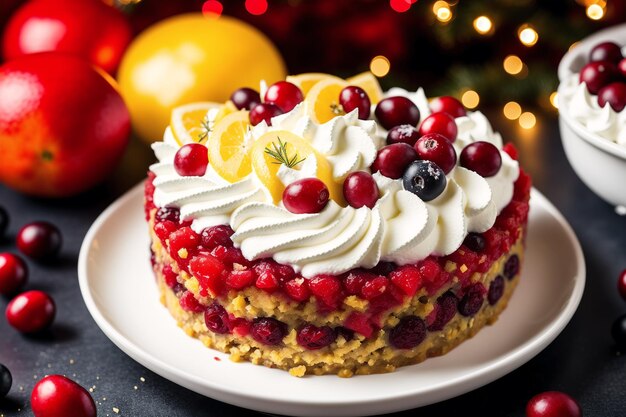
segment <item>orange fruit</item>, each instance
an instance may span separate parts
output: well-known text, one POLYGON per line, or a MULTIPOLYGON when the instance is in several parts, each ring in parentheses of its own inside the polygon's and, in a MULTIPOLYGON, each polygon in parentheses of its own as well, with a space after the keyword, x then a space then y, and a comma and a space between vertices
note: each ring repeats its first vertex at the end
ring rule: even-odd
POLYGON ((335 117, 346 114, 339 102, 339 96, 342 89, 349 85, 344 80, 338 79, 325 79, 315 84, 311 89, 305 99, 306 107, 308 114, 314 122, 321 124, 329 121, 335 117))
POLYGON ((251 170, 250 152, 252 143, 251 138, 248 111, 240 110, 226 115, 214 125, 213 130, 209 136, 207 146, 209 153, 209 161, 217 173, 229 182, 237 182, 250 174, 251 170))
POLYGON ((322 73, 303 73, 296 75, 291 75, 286 77, 286 81, 290 82, 294 84, 299 87, 303 94, 306 96, 312 87, 317 83, 322 80, 331 79, 339 80, 341 79, 330 74, 322 73))

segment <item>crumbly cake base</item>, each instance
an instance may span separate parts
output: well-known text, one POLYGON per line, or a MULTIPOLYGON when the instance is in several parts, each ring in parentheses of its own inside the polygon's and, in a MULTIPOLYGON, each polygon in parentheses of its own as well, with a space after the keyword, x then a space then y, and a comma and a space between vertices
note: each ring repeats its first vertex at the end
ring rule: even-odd
MULTIPOLYGON (((417 296, 390 310, 383 320, 384 326, 368 339, 358 334, 349 341, 340 336, 330 346, 317 350, 307 350, 296 342, 296 331, 287 318, 289 314, 288 302, 255 288, 246 289, 245 296, 227 297, 225 308, 232 314, 244 316, 255 306, 272 305, 282 310, 281 319, 289 324, 290 330, 280 346, 268 346, 257 342, 249 336, 239 336, 232 334, 217 334, 209 331, 205 325, 203 313, 193 313, 181 309, 178 296, 166 285, 161 270, 162 263, 175 264, 157 238, 153 235, 153 247, 157 261, 154 268, 162 301, 181 328, 190 336, 201 340, 205 346, 230 354, 230 359, 236 362, 249 361, 255 364, 286 370, 295 376, 333 374, 343 377, 395 371, 396 367, 419 363, 430 357, 443 355, 479 332, 485 325, 494 323, 505 308, 519 281, 519 273, 509 279, 505 279, 504 295, 492 306, 485 300, 480 310, 471 317, 465 317, 457 312, 453 319, 440 331, 428 331, 425 339, 414 349, 396 349, 388 344, 388 330, 399 322, 403 316, 414 315, 425 317, 433 308, 438 297, 447 291, 458 289, 458 283, 454 281, 446 285, 431 297, 417 296), (241 305, 242 300, 246 300, 246 306, 241 305)), ((498 275, 503 275, 504 263, 513 255, 517 255, 522 263, 524 249, 523 242, 525 233, 522 229, 517 241, 508 252, 495 261, 488 271, 482 274, 474 273, 471 282, 481 282, 487 288, 498 275)), ((295 321, 303 319, 313 323, 320 322, 320 316, 314 311, 298 310, 295 321)), ((344 306, 349 311, 350 307, 344 306)))

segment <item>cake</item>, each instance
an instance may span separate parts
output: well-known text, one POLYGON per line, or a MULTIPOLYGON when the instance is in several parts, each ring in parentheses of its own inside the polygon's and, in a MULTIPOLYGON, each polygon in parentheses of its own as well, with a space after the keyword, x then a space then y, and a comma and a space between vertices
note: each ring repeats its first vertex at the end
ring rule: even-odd
POLYGON ((511 144, 505 145, 481 111, 468 112, 454 97, 427 99, 422 88, 413 93, 397 87, 383 93, 375 77, 367 73, 345 80, 326 74, 302 74, 257 90, 241 88, 225 104, 197 103, 176 110, 162 140, 152 145, 159 162, 151 166, 145 186, 145 212, 151 239, 152 264, 163 303, 185 333, 202 341, 207 347, 228 353, 231 359, 286 370, 293 376, 335 374, 342 377, 387 372, 446 353, 493 322, 505 308, 518 283, 524 250, 531 181, 517 163, 517 152, 511 144))

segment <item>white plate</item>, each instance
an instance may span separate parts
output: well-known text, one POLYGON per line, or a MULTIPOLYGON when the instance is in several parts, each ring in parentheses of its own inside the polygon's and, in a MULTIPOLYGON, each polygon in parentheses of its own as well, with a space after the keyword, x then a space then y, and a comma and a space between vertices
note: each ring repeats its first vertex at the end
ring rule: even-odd
POLYGON ((583 293, 585 278, 584 258, 576 237, 562 216, 543 195, 533 189, 526 257, 520 283, 509 305, 495 325, 486 327, 477 335, 445 356, 428 360, 420 364, 401 368, 394 373, 341 379, 333 375, 294 378, 286 372, 245 363, 232 363, 224 354, 205 348, 200 342, 185 335, 161 304, 148 259, 149 238, 142 207, 142 186, 137 186, 109 207, 93 224, 82 245, 78 268, 81 291, 87 307, 100 328, 117 346, 138 362, 165 378, 194 391, 221 401, 264 412, 304 416, 363 416, 404 410, 448 399, 484 385, 519 367, 545 348, 562 330, 575 312, 583 293))

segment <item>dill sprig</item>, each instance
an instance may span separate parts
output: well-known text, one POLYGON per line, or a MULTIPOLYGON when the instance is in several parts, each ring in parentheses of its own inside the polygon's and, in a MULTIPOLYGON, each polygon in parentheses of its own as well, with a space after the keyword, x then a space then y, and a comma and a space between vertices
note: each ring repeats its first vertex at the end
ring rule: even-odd
POLYGON ((297 152, 290 158, 287 152, 287 142, 283 142, 278 136, 278 145, 274 142, 271 143, 271 147, 269 146, 264 149, 265 153, 275 159, 274 164, 283 164, 290 168, 294 167, 305 160, 305 158, 299 159, 297 152))

